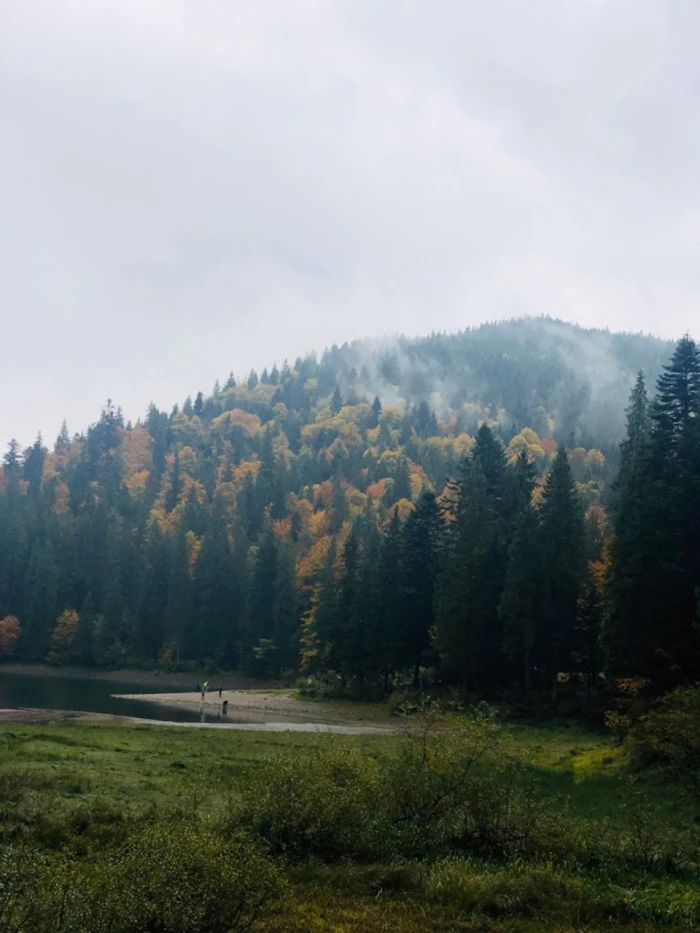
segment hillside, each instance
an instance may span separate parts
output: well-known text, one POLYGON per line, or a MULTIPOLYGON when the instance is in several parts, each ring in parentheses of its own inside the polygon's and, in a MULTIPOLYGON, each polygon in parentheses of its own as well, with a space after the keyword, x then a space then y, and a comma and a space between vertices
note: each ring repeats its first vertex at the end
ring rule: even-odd
MULTIPOLYGON (((672 349, 656 338, 584 330, 546 318, 488 325, 454 335, 346 345, 238 380, 232 376, 206 397, 201 391, 168 413, 151 406, 142 423, 127 424, 111 401, 88 431, 71 437, 65 427, 50 451, 39 440, 24 453, 11 443, 0 479, 0 617, 16 618, 0 632, 0 652, 58 663, 119 664, 128 661, 175 663, 210 661, 266 674, 293 671, 343 670, 349 677, 389 678, 435 660, 432 611, 440 604, 437 564, 431 577, 430 563, 437 552, 442 516, 458 513, 465 486, 450 485, 467 453, 482 465, 489 496, 498 482, 498 593, 503 587, 507 551, 522 501, 539 502, 560 441, 566 445, 577 496, 587 515, 588 559, 601 559, 604 533, 604 500, 623 431, 625 400, 639 368, 654 380, 672 349), (387 604, 392 586, 406 598, 405 581, 391 580, 390 548, 395 546, 408 575, 412 560, 425 574, 430 589, 411 595, 409 611, 387 604), (385 622, 394 611, 402 619, 391 634, 385 622)), ((499 645, 483 646, 485 667, 499 682, 513 675, 496 663, 499 645)), ((460 655, 467 647, 450 642, 447 622, 440 656, 460 655)), ((459 677, 474 679, 459 663, 452 665, 459 677)), ((492 617, 501 597, 487 596, 492 617)))

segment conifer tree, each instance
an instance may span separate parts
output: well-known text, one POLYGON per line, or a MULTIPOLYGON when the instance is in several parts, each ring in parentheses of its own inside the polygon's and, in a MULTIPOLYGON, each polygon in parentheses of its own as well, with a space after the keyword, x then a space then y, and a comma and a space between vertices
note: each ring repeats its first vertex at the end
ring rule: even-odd
POLYGON ((528 502, 522 509, 517 520, 508 556, 508 565, 499 608, 500 617, 503 625, 503 643, 506 654, 516 662, 516 677, 522 672, 522 683, 526 692, 530 692, 534 684, 536 671, 541 667, 539 657, 547 648, 543 642, 542 619, 542 556, 540 552, 540 540, 539 527, 536 513, 528 502))
POLYGON ((431 634, 434 624, 434 607, 438 565, 438 553, 440 534, 440 516, 434 492, 424 491, 414 510, 409 516, 404 527, 401 561, 403 576, 402 588, 404 596, 400 634, 400 643, 405 665, 412 670, 414 684, 419 685, 420 671, 429 647, 431 634))
POLYGON ((583 510, 575 485, 566 450, 562 445, 558 450, 547 478, 540 509, 541 549, 543 560, 543 634, 547 647, 544 663, 544 669, 555 698, 558 673, 571 670, 574 631, 580 595, 585 578, 585 546, 583 510))

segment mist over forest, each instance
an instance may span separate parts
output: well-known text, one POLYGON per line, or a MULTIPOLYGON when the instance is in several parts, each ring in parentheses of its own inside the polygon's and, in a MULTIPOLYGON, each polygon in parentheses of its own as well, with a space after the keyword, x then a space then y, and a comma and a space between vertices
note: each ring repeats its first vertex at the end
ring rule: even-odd
POLYGON ((441 419, 466 407, 475 423, 483 419, 498 425, 506 433, 513 428, 532 427, 539 434, 570 440, 572 433, 580 445, 609 447, 619 442, 624 430, 624 409, 631 386, 640 368, 653 384, 669 355, 672 342, 648 335, 617 333, 580 327, 550 318, 527 318, 499 323, 489 323, 453 334, 436 334, 422 338, 399 337, 380 341, 360 341, 327 350, 321 357, 321 364, 333 367, 343 392, 370 399, 376 394, 385 405, 413 406, 426 401, 441 419))

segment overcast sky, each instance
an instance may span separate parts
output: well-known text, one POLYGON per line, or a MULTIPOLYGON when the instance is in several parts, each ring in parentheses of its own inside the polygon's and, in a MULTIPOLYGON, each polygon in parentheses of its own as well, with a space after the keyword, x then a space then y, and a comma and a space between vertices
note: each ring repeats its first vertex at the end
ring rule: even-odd
POLYGON ((105 398, 112 397, 134 421, 152 400, 164 408, 224 377, 351 338, 400 332, 417 334, 525 314, 550 314, 586 325, 649 331, 671 337, 700 328, 700 3, 693 0, 89 0, 0 0, 0 298, 2 333, 0 443, 14 436, 28 445, 39 428, 51 444, 65 415, 72 433, 94 421, 105 398))

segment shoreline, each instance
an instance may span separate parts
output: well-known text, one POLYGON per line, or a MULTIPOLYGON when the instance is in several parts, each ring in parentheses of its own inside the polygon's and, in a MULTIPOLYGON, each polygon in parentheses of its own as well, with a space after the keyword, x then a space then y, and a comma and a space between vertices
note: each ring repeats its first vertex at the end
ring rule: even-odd
POLYGON ((153 726, 169 728, 208 728, 239 731, 278 732, 291 732, 320 734, 363 735, 389 735, 394 731, 385 726, 352 722, 284 721, 236 722, 237 721, 182 722, 152 719, 105 713, 27 708, 15 708, 11 709, 0 709, 0 727, 5 724, 32 725, 45 725, 68 720, 76 720, 89 723, 112 724, 127 726, 153 726))
POLYGON ((301 722, 331 725, 353 723, 359 726, 364 725, 369 721, 378 728, 385 730, 390 728, 388 721, 381 717, 363 718, 350 708, 337 707, 313 700, 300 700, 290 692, 275 692, 236 690, 224 690, 220 699, 218 688, 208 691, 204 700, 196 691, 172 693, 138 694, 113 694, 114 698, 153 703, 173 708, 185 709, 191 712, 220 713, 224 699, 229 701, 228 712, 231 716, 250 714, 257 716, 284 716, 286 721, 292 719, 301 722))

